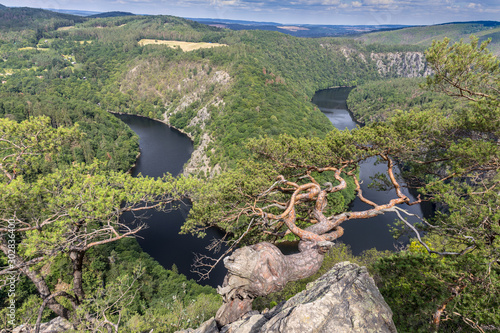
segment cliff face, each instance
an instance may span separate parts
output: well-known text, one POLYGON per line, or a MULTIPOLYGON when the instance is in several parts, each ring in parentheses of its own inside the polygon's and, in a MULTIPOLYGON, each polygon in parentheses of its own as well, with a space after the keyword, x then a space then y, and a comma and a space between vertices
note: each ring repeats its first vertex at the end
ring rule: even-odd
POLYGON ((370 53, 371 60, 375 62, 379 73, 384 77, 420 77, 432 74, 431 70, 427 65, 424 54, 421 52, 396 52, 394 53, 391 52, 387 53, 370 53))
POLYGON ((365 268, 348 262, 344 262, 336 264, 332 270, 308 286, 306 290, 296 295, 287 301, 282 303, 265 313, 251 312, 239 320, 223 327, 218 328, 213 318, 206 322, 197 330, 189 329, 178 333, 271 333, 288 332, 293 333, 324 332, 341 332, 397 332, 392 319, 392 312, 388 306, 365 268))
MULTIPOLYGON (((342 47, 340 50, 348 62, 349 61, 354 61, 367 63, 371 62, 375 65, 381 77, 420 77, 432 74, 431 70, 428 66, 423 52, 396 52, 370 53, 369 56, 351 48, 342 47)), ((329 48, 334 48, 335 46, 322 44, 322 47, 329 48)))

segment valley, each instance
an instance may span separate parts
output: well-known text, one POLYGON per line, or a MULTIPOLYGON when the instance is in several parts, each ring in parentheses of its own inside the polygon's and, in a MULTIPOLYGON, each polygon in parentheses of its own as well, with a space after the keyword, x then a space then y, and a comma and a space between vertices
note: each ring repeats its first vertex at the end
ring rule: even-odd
MULTIPOLYGON (((498 249, 498 109, 498 22, 474 22, 424 26, 377 26, 374 33, 369 26, 330 26, 320 35, 321 26, 258 24, 236 21, 191 20, 167 15, 134 15, 116 13, 85 17, 39 9, 0 7, 0 165, 2 181, 0 277, 16 275, 16 325, 7 322, 10 297, 4 288, 0 290, 0 329, 49 320, 59 315, 72 321, 78 331, 97 330, 97 326, 125 332, 149 331, 170 332, 200 325, 214 315, 223 301, 214 288, 197 284, 192 277, 207 277, 215 265, 218 285, 224 276, 223 258, 239 247, 265 242, 280 244, 285 251, 298 251, 289 245, 304 240, 302 231, 315 230, 329 221, 342 221, 329 230, 340 237, 324 251, 319 275, 345 259, 368 267, 393 313, 399 331, 431 330, 436 309, 447 306, 461 313, 441 322, 441 331, 470 329, 468 318, 479 327, 500 327, 498 249), (356 125, 350 117, 332 124, 332 113, 331 100, 321 100, 322 90, 344 86, 348 109, 363 127, 349 132, 356 125), (144 139, 155 131, 149 122, 157 120, 164 131, 173 126, 175 140, 158 135, 152 161, 142 162, 153 144, 144 139), (7 229, 13 219, 17 224, 14 247, 18 266, 9 266, 7 229), (144 229, 149 215, 156 208, 162 216, 151 221, 161 227, 144 229), (366 210, 366 216, 387 217, 377 223, 370 219, 348 220, 366 210), (185 260, 198 248, 208 248, 192 265, 185 260), (417 204, 421 199, 431 207, 441 208, 424 215, 417 204), (150 246, 166 260, 156 260, 142 250, 150 246), (190 200, 191 210, 179 207, 176 200, 190 200), (460 78, 452 89, 446 84, 452 74, 460 78), (164 174, 166 164, 178 162, 171 174, 164 174), (431 43, 446 37, 461 44, 431 43), (394 252, 393 234, 404 240, 394 252), (402 211, 419 216, 406 223, 402 211), (475 65, 467 67, 455 59, 466 59, 475 65), (318 187, 324 197, 306 191, 318 187), (477 35, 478 43, 468 41, 469 34, 477 35), (183 266, 173 264, 172 257, 183 261, 183 266), (366 162, 378 164, 366 171, 366 162), (132 176, 127 171, 137 162, 132 176), (419 227, 417 235, 408 224, 419 227), (121 223, 126 214, 131 222, 121 223), (491 37, 489 45, 479 43, 491 37), (461 255, 442 255, 446 251, 461 255)), ((262 311, 302 291, 318 274, 299 281, 293 281, 277 293, 258 298, 254 303, 262 311)), ((331 237, 319 232, 316 237, 331 237)))

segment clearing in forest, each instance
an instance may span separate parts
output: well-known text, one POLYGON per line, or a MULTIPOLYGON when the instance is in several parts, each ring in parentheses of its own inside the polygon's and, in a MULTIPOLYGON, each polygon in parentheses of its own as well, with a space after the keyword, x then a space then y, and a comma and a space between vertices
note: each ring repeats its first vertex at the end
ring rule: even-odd
POLYGON ((65 27, 60 27, 56 30, 58 31, 62 31, 69 30, 75 27, 76 26, 63 26, 65 27))
POLYGON ((186 52, 195 50, 203 48, 210 48, 214 47, 227 46, 226 44, 213 43, 201 42, 196 43, 196 42, 172 41, 161 40, 147 39, 143 39, 138 42, 140 46, 149 45, 166 45, 170 47, 179 47, 186 52))

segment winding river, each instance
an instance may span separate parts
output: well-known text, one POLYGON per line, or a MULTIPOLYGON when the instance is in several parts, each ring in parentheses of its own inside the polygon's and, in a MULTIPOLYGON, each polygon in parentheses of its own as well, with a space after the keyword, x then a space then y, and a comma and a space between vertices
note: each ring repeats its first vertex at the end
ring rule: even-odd
MULTIPOLYGON (((216 230, 208 230, 206 237, 202 239, 189 235, 180 235, 179 231, 185 220, 190 208, 189 204, 183 204, 179 209, 166 213, 154 211, 150 212, 147 220, 148 228, 139 233, 138 241, 143 250, 150 255, 164 267, 170 270, 175 263, 179 272, 191 279, 199 280, 199 276, 191 271, 191 267, 195 253, 211 254, 205 249, 213 238, 219 238, 223 235, 216 230)), ((189 159, 193 150, 192 142, 188 137, 179 131, 159 121, 139 116, 117 114, 116 116, 126 123, 140 138, 140 148, 141 154, 132 170, 132 175, 136 177, 139 173, 145 176, 160 177, 167 172, 177 176, 182 170, 183 166, 189 159)), ((218 265, 212 273, 209 280, 198 281, 198 283, 215 287, 222 284, 226 271, 223 265, 218 265)), ((124 216, 125 220, 132 217, 124 216)))
MULTIPOLYGON (((179 272, 190 278, 197 280, 198 276, 190 271, 195 252, 210 255, 206 248, 212 239, 222 237, 218 230, 209 230, 206 237, 201 239, 188 235, 178 235, 179 231, 189 211, 189 205, 183 205, 180 209, 167 213, 151 212, 147 223, 149 227, 140 233, 138 240, 142 248, 165 268, 169 269, 175 264, 179 272)), ((180 173, 184 164, 188 161, 193 150, 193 144, 187 136, 163 123, 147 118, 129 115, 116 115, 129 126, 140 138, 140 146, 141 154, 132 172, 135 177, 139 174, 155 177, 160 177, 166 172, 176 175, 180 173)), ((396 218, 395 213, 388 213, 369 219, 352 220, 341 225, 345 230, 345 234, 340 240, 350 246, 354 254, 358 254, 367 249, 376 248, 380 250, 394 250, 397 245, 390 231, 396 218)), ((317 92, 312 100, 325 114, 338 129, 355 129, 356 123, 347 109, 346 100, 351 88, 337 88, 317 92)), ((375 164, 375 159, 366 160, 361 166, 360 175, 364 195, 370 200, 381 204, 387 202, 391 199, 396 197, 395 191, 377 191, 367 187, 371 178, 377 173, 385 171, 385 165, 375 164)), ((221 285, 225 274, 225 268, 220 263, 208 280, 199 281, 199 283, 214 286, 221 285)), ((361 211, 370 207, 357 199, 349 206, 352 211, 361 211)), ((422 210, 419 206, 406 207, 412 213, 422 215, 422 210)), ((412 194, 405 189, 402 191, 413 200, 412 194)), ((294 248, 281 248, 285 252, 291 252, 294 248)))
MULTIPOLYGON (((394 250, 408 241, 404 239, 395 240, 390 230, 394 227, 394 223, 397 217, 395 213, 390 212, 368 219, 351 220, 341 225, 346 232, 339 240, 350 246, 352 250, 353 254, 358 254, 365 250, 373 248, 380 250, 394 250)), ((349 93, 352 88, 336 88, 319 91, 316 93, 312 100, 328 118, 337 129, 342 130, 346 129, 350 130, 355 129, 357 125, 347 107, 346 101, 349 93)), ((376 203, 381 204, 386 203, 390 200, 397 197, 394 189, 386 191, 376 190, 368 187, 372 180, 371 179, 378 173, 386 173, 386 164, 376 164, 376 158, 371 158, 360 164, 360 178, 363 195, 368 199, 376 203)), ((370 206, 362 202, 357 197, 350 205, 351 211, 362 211, 370 208, 370 206)), ((420 205, 402 207, 412 214, 416 214, 422 217, 422 209, 420 205)), ((403 187, 402 192, 412 201, 416 200, 414 196, 407 188, 403 187)), ((409 222, 414 223, 418 221, 416 218, 408 218, 409 222)), ((394 173, 399 176, 399 171, 397 168, 394 173)), ((404 181, 400 179, 400 185, 404 186, 404 181)))

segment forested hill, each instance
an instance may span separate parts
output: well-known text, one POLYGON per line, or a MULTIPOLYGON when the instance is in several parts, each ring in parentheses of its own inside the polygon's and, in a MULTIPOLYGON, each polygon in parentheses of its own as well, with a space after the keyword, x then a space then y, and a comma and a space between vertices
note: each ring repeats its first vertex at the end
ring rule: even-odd
POLYGON ((128 12, 113 11, 111 12, 106 12, 98 14, 87 16, 89 18, 103 18, 109 17, 128 16, 134 16, 135 14, 128 12))
MULTIPOLYGON (((15 95, 22 93, 25 100, 50 98, 66 103, 79 100, 78 106, 91 108, 99 118, 105 119, 104 111, 127 112, 164 120, 191 134, 200 157, 191 169, 206 172, 225 166, 247 155, 240 143, 251 137, 287 133, 296 136, 321 136, 328 132, 332 127, 323 114, 309 102, 315 90, 336 86, 354 85, 381 77, 375 61, 369 55, 382 49, 351 40, 323 39, 302 39, 276 32, 260 31, 231 31, 172 16, 121 16, 119 17, 86 19, 82 22, 59 27, 47 24, 53 19, 39 20, 47 25, 47 29, 37 29, 35 34, 29 30, 2 35, 3 44, 0 49, 4 60, 0 64, 4 78, 0 91, 3 95, 3 113, 14 115, 19 121, 28 114, 27 107, 15 95), (173 41, 187 42, 185 50, 167 46, 173 41), (222 47, 212 48, 216 43, 222 47)), ((59 101, 48 111, 56 124, 77 122, 80 117, 73 107, 60 105, 59 101), (62 110, 68 110, 73 115, 70 120, 62 110)), ((79 159, 88 160, 100 150, 97 142, 79 152, 79 159)), ((404 51, 409 47, 390 46, 383 50, 404 51)), ((124 150, 116 146, 105 150, 111 155, 124 150)), ((26 23, 26 29, 30 29, 32 23, 26 23)), ((79 113, 88 117, 89 112, 79 113)))
MULTIPOLYGON (((193 21, 171 16, 126 16, 95 18, 70 17, 82 22, 54 21, 66 15, 32 9, 35 18, 40 13, 47 14, 50 18, 39 17, 37 25, 46 27, 32 30, 33 22, 25 21, 25 30, 18 32, 3 29, 0 42, 5 42, 0 49, 4 60, 0 64, 4 78, 0 93, 11 94, 3 99, 3 114, 13 114, 19 121, 29 113, 15 94, 22 93, 27 101, 32 94, 38 100, 50 97, 65 104, 80 100, 79 107, 89 107, 103 118, 102 111, 125 112, 161 119, 190 134, 197 150, 187 170, 207 175, 247 156, 240 144, 249 138, 286 133, 296 136, 322 136, 333 127, 322 113, 309 102, 316 90, 337 86, 351 86, 388 76, 398 76, 398 72, 381 74, 379 55, 389 52, 401 54, 407 51, 422 51, 422 47, 369 45, 355 40, 330 38, 313 39, 299 38, 272 31, 235 31, 209 26, 193 21), (167 46, 176 41, 187 42, 185 50, 167 46), (215 44, 225 46, 212 48, 215 44)), ((56 124, 68 123, 62 109, 72 115, 70 123, 77 122, 81 115, 87 118, 90 114, 74 112, 75 108, 56 104, 48 111, 56 124)), ((87 161, 100 151, 124 154, 125 150, 116 146, 103 149, 97 143, 87 146, 78 153, 78 158, 87 161)), ((106 138, 113 132, 105 132, 106 138)), ((133 154, 127 154, 126 162, 133 154)))
MULTIPOLYGON (((99 331, 101 323, 118 332, 169 332, 198 324, 213 315, 221 302, 213 288, 201 288, 178 273, 175 267, 167 271, 142 252, 133 239, 125 238, 136 234, 127 225, 115 230, 120 213, 131 208, 128 204, 156 203, 158 196, 172 195, 172 200, 189 195, 194 197, 192 213, 203 198, 208 206, 199 205, 197 223, 228 221, 222 214, 238 216, 238 223, 219 224, 234 236, 247 234, 251 243, 262 239, 260 226, 270 227, 268 237, 286 235, 283 224, 258 218, 254 229, 248 213, 237 214, 234 203, 245 205, 261 188, 274 195, 276 176, 285 167, 307 168, 309 177, 311 162, 336 163, 339 158, 350 161, 340 168, 355 176, 356 165, 343 169, 371 150, 385 159, 393 151, 398 162, 414 156, 408 172, 419 172, 425 180, 444 171, 470 177, 464 170, 498 162, 498 64, 487 57, 495 99, 491 104, 479 103, 453 116, 438 112, 451 106, 446 99, 419 95, 418 81, 394 80, 380 84, 380 80, 409 74, 396 69, 424 63, 423 45, 402 45, 413 41, 403 38, 406 29, 394 32, 399 39, 372 44, 360 40, 331 38, 307 39, 269 31, 231 31, 172 16, 125 16, 101 18, 83 18, 35 9, 1 7, 0 16, 0 120, 2 145, 19 140, 35 153, 27 152, 22 145, 0 149, 2 162, 0 227, 8 231, 12 220, 27 224, 14 234, 20 270, 16 288, 16 318, 13 326, 36 322, 38 311, 43 322, 58 315, 74 320, 81 331, 99 331), (185 131, 194 141, 195 151, 186 171, 197 177, 153 179, 133 178, 126 173, 138 154, 138 138, 110 112, 137 114, 158 119, 185 131), (329 86, 360 86, 352 100, 369 126, 352 132, 334 131, 331 122, 310 101, 315 91, 329 86), (368 124, 372 120, 383 119, 395 113, 400 117, 389 123, 368 124), (258 152, 268 158, 262 163, 253 161, 258 152), (414 108, 414 113, 397 113, 398 108, 414 108), (367 98, 378 98, 377 104, 364 103, 367 98), (374 116, 371 108, 384 109, 374 116)), ((486 183, 473 188, 453 188, 457 182, 451 180, 428 190, 439 198, 450 193, 451 216, 444 218, 444 226, 456 225, 451 233, 438 236, 432 246, 441 251, 441 241, 451 239, 456 252, 469 249, 474 238, 485 257, 459 256, 455 262, 428 255, 421 246, 413 246, 413 252, 376 262, 388 297, 404 331, 416 331, 450 301, 450 289, 470 293, 453 304, 466 300, 452 324, 469 319, 499 326, 498 301, 484 296, 498 295, 498 266, 493 266, 492 273, 484 273, 498 257, 498 215, 498 183, 486 183), (473 236, 464 239, 461 222, 473 236)), ((350 180, 345 192, 334 194, 327 210, 342 212, 353 197, 355 182, 350 180)), ((459 23, 420 30, 424 40, 441 37, 431 29, 459 29, 456 35, 477 32, 482 38, 498 29, 466 31, 459 23)), ((0 327, 7 327, 9 299, 7 289, 0 289, 0 327)), ((4 237, 0 246, 0 273, 10 273, 7 241, 4 237)), ((283 197, 263 197, 266 209, 280 209, 283 197)), ((311 210, 305 206, 299 210, 301 224, 307 224, 311 210)), ((425 67, 410 74, 416 77, 426 72, 425 67)), ((284 175, 299 176, 294 169, 284 175)), ((294 188, 283 188, 289 194, 294 188)))
POLYGON ((464 39, 468 39, 471 34, 475 35, 482 41, 491 37, 492 41, 488 48, 496 55, 500 55, 500 22, 492 21, 475 21, 473 22, 458 22, 428 26, 412 27, 391 31, 376 32, 365 34, 356 39, 369 43, 377 43, 387 45, 401 45, 405 44, 412 45, 421 45, 427 47, 431 45, 433 40, 440 40, 447 36, 454 42, 464 39))
POLYGON ((45 31, 50 31, 62 26, 67 26, 83 22, 87 19, 74 15, 52 12, 54 11, 24 7, 19 7, 11 8, 1 5, 0 6, 0 28, 2 31, 9 30, 14 30, 19 31, 29 29, 42 29, 45 31))

